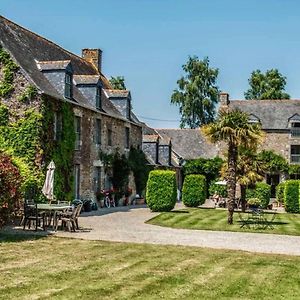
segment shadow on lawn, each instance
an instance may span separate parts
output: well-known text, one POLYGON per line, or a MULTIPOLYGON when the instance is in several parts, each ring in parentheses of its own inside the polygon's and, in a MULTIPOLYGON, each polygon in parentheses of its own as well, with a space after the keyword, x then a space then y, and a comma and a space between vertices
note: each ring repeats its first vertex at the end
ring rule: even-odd
POLYGON ((34 234, 10 233, 1 233, 0 231, 0 244, 3 243, 12 243, 26 241, 32 241, 40 239, 47 237, 47 236, 45 233, 44 235, 38 234, 39 235, 34 234))

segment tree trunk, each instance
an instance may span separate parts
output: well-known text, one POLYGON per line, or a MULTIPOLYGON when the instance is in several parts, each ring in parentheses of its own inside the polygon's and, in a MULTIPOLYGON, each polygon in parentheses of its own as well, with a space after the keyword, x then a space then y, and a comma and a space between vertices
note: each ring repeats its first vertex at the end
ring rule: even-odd
POLYGON ((237 147, 231 143, 229 143, 228 152, 228 172, 227 176, 228 198, 228 224, 233 224, 233 216, 235 203, 236 185, 236 174, 237 154, 237 147))
POLYGON ((242 212, 245 212, 246 208, 246 186, 244 185, 240 185, 241 195, 241 200, 242 212))

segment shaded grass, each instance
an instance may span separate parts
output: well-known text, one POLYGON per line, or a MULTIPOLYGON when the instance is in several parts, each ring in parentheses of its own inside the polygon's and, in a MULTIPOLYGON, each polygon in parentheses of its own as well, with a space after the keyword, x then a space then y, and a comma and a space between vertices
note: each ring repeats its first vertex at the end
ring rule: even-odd
POLYGON ((115 299, 223 299, 227 298, 242 299, 297 299, 300 295, 300 257, 256 254, 236 251, 216 250, 177 246, 164 246, 76 240, 51 237, 40 239, 15 240, 12 238, 10 242, 0 244, 0 299, 115 299))
POLYGON ((241 229, 241 223, 236 212, 234 215, 234 225, 227 225, 227 211, 218 209, 187 208, 189 209, 184 209, 184 213, 180 214, 179 211, 173 212, 174 211, 162 213, 146 222, 155 225, 176 228, 191 229, 206 230, 225 231, 248 232, 254 232, 271 233, 291 235, 300 235, 300 214, 293 214, 279 213, 277 214, 273 224, 273 230, 269 227, 265 228, 256 228, 252 225, 250 229, 245 226, 241 229))

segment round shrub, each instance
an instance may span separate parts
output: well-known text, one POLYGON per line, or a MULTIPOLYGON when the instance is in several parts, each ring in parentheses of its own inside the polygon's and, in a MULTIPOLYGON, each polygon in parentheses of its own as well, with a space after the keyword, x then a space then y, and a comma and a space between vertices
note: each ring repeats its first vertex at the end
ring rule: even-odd
POLYGON ((174 208, 176 201, 177 194, 176 183, 176 175, 174 171, 154 170, 149 173, 149 177, 147 182, 146 193, 146 201, 149 208, 153 211, 170 211, 174 208))
POLYGON ((263 182, 257 182, 254 188, 248 188, 246 192, 246 197, 247 199, 252 198, 258 198, 261 202, 261 207, 266 209, 269 204, 270 199, 271 195, 271 186, 263 182))
POLYGON ((201 175, 187 175, 184 180, 182 192, 182 198, 184 205, 188 206, 189 207, 196 207, 203 204, 205 202, 206 196, 206 180, 205 176, 201 175))
POLYGON ((276 187, 276 197, 277 201, 281 202, 282 204, 284 201, 284 194, 285 182, 283 182, 279 183, 276 187))
POLYGON ((221 180, 217 180, 215 181, 214 181, 210 184, 209 189, 209 194, 210 196, 214 195, 215 192, 217 192, 217 194, 224 198, 227 198, 227 185, 223 185, 217 184, 214 183, 221 180))
POLYGON ((287 180, 286 182, 285 180, 284 196, 284 200, 285 208, 286 212, 295 213, 299 213, 299 180, 287 180))

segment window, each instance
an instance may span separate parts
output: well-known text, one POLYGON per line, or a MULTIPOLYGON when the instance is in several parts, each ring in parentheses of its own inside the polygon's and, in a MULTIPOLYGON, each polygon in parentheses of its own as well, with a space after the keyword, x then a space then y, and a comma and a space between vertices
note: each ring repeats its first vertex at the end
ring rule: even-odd
POLYGON ((101 108, 102 105, 101 104, 101 88, 97 87, 96 92, 96 108, 100 110, 101 110, 102 106, 101 108))
POLYGON ((74 187, 75 195, 75 199, 80 199, 80 165, 78 164, 77 163, 74 167, 74 187))
POLYGON ((300 137, 300 122, 295 122, 291 123, 291 136, 294 137, 300 137))
POLYGON ((94 168, 93 185, 93 189, 95 193, 99 193, 101 190, 101 167, 96 167, 94 168))
POLYGON ((54 115, 54 129, 53 127, 54 133, 54 140, 60 140, 62 136, 62 115, 59 113, 55 112, 54 115))
POLYGON ((75 125, 74 123, 75 131, 75 150, 80 150, 81 140, 81 117, 76 116, 75 119, 75 125))
POLYGON ((96 119, 95 122, 95 128, 94 141, 96 145, 100 145, 101 143, 101 121, 100 119, 96 119))
POLYGON ((108 146, 112 146, 112 130, 111 126, 108 126, 107 131, 107 140, 108 146))
POLYGON ((130 131, 128 127, 125 127, 125 147, 127 150, 130 146, 130 131))
POLYGON ((71 99, 73 95, 72 94, 72 75, 70 73, 66 73, 65 78, 65 97, 71 99))
POLYGON ((300 145, 291 145, 291 151, 290 162, 293 163, 300 163, 300 145))

